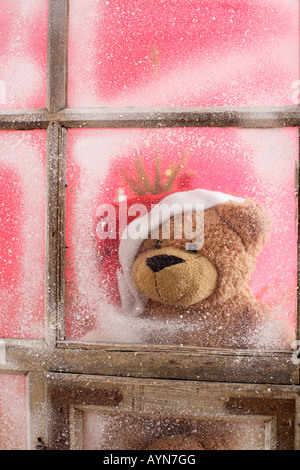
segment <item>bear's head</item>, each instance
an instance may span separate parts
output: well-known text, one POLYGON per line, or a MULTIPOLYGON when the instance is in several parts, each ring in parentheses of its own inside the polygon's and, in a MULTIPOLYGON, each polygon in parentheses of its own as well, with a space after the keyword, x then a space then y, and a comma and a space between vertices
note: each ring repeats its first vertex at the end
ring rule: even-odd
MULTIPOLYGON (((182 236, 178 238, 178 228, 176 224, 180 223, 183 231, 185 215, 171 218, 168 237, 164 238, 162 224, 157 238, 150 237, 142 242, 132 266, 132 280, 137 289, 147 298, 153 301, 172 306, 188 307, 200 305, 204 307, 222 304, 237 295, 244 287, 249 280, 255 266, 256 257, 266 239, 269 228, 269 219, 259 205, 254 202, 247 200, 243 202, 228 201, 224 203, 218 204, 204 212, 204 224, 199 226, 199 230, 204 230, 203 244, 199 249, 195 243, 195 239, 187 239, 182 232, 182 236)), ((192 212, 193 227, 196 227, 197 212, 192 212)))

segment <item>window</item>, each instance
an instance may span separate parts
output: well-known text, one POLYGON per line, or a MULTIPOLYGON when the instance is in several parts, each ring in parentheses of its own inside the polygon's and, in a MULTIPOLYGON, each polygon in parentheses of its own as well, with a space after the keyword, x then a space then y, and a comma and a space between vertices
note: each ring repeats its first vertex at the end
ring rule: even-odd
POLYGON ((0 278, 3 284, 0 326, 0 421, 6 424, 0 432, 0 448, 109 449, 113 444, 102 436, 107 426, 117 435, 128 423, 141 440, 134 440, 133 433, 117 440, 116 449, 140 449, 171 434, 197 436, 204 448, 228 448, 299 449, 299 320, 297 289, 299 110, 297 92, 299 61, 299 3, 295 0, 192 1, 160 0, 153 5, 143 1, 83 1, 76 0, 20 1, 14 6, 2 0, 3 22, 0 33, 6 46, 0 80, 0 156, 1 232, 0 278), (147 192, 155 184, 178 191, 199 188, 257 200, 272 217, 272 233, 258 257, 251 287, 258 298, 271 304, 274 312, 284 313, 293 333, 287 347, 273 342, 250 347, 216 344, 212 347, 194 342, 196 325, 192 322, 187 326, 194 332, 186 341, 176 340, 172 329, 155 321, 119 314, 110 301, 115 285, 112 256, 106 258, 106 271, 103 276, 96 226, 98 206, 132 194, 137 187, 147 192), (17 423, 7 399, 13 389, 20 418, 17 423), (219 442, 212 440, 218 428, 219 442))

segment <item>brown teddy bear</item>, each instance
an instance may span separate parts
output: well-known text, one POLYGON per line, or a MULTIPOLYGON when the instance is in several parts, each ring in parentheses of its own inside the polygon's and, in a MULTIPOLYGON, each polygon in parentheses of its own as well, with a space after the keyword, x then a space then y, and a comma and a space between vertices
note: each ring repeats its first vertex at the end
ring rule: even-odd
POLYGON ((124 313, 138 315, 146 321, 156 322, 166 328, 149 328, 148 341, 156 343, 182 344, 209 347, 254 348, 261 347, 290 349, 295 336, 288 323, 274 315, 267 306, 257 301, 249 285, 249 280, 254 269, 257 256, 266 240, 270 226, 269 218, 257 203, 221 193, 197 189, 190 191, 171 194, 149 204, 149 198, 139 198, 137 203, 147 205, 147 211, 131 221, 122 233, 118 254, 121 269, 118 274, 118 284, 124 313), (192 231, 188 238, 184 229, 188 216, 192 231), (170 214, 171 206, 175 210, 170 214))

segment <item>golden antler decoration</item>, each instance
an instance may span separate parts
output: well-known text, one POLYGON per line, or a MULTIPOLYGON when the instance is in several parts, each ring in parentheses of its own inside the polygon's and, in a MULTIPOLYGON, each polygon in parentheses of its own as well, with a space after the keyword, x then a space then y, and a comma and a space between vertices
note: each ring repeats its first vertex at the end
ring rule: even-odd
POLYGON ((186 165, 189 152, 187 148, 184 153, 180 162, 176 165, 172 162, 169 174, 163 174, 161 170, 161 158, 160 153, 157 149, 155 156, 154 167, 154 183, 152 183, 143 163, 142 159, 140 155, 135 155, 135 166, 138 178, 137 179, 130 177, 123 167, 120 169, 120 173, 127 184, 136 195, 153 194, 167 193, 171 191, 174 184, 177 178, 186 165), (164 178, 166 182, 162 182, 164 178))

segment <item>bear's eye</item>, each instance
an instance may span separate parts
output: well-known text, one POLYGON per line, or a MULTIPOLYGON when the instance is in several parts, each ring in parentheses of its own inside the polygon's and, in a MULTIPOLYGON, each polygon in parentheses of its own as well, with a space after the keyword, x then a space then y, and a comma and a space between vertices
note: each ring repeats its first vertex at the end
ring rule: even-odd
POLYGON ((187 252, 189 252, 193 254, 197 254, 198 253, 198 249, 197 249, 198 247, 196 243, 186 243, 186 244, 185 248, 187 252))
POLYGON ((155 243, 155 247, 156 249, 160 249, 161 247, 162 241, 160 240, 156 240, 155 243))

